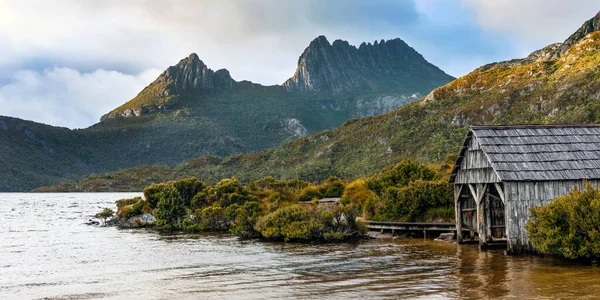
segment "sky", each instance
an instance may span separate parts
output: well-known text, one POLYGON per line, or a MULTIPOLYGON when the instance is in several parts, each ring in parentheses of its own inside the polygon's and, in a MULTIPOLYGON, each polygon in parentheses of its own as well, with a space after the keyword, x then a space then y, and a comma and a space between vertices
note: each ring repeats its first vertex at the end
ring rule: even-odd
POLYGON ((0 0, 0 114, 63 127, 84 128, 98 122, 100 116, 131 99, 165 69, 194 52, 213 70, 227 68, 235 80, 247 80, 267 85, 280 84, 293 75, 299 55, 314 38, 323 34, 332 42, 337 39, 348 40, 352 45, 384 39, 401 38, 431 62, 455 77, 463 76, 483 64, 527 56, 531 52, 552 43, 561 42, 600 10, 600 2, 596 0, 302 0, 295 1, 269 0, 234 0, 224 1, 202 0, 54 0, 0 0))

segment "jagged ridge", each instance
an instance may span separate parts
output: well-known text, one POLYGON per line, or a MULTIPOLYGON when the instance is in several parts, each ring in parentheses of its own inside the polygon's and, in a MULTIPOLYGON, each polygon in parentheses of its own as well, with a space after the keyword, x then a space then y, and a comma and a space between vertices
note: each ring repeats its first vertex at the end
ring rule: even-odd
POLYGON ((298 66, 294 75, 282 84, 287 90, 296 91, 327 92, 337 94, 343 93, 348 91, 367 90, 377 91, 393 89, 405 89, 413 83, 419 81, 418 89, 423 89, 428 85, 439 85, 454 79, 424 59, 421 55, 399 38, 387 41, 382 40, 373 44, 362 43, 358 48, 350 45, 347 41, 337 40, 330 44, 325 36, 319 36, 310 43, 298 60, 298 66))

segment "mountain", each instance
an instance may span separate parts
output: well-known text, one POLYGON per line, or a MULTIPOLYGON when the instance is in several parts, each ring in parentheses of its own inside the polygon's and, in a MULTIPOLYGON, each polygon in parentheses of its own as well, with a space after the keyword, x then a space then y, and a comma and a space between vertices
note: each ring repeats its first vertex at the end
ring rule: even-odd
POLYGON ((416 100, 436 87, 454 79, 424 60, 422 56, 399 39, 355 47, 339 40, 330 45, 324 37, 318 37, 308 46, 299 60, 298 69, 314 88, 295 88, 288 84, 271 86, 265 86, 247 81, 235 81, 226 69, 213 71, 196 54, 192 54, 167 69, 153 82, 132 99, 104 115, 99 123, 82 130, 71 130, 10 118, 0 117, 0 121, 9 124, 10 131, 0 130, 0 141, 5 151, 0 176, 13 176, 10 181, 0 182, 0 191, 17 191, 64 181, 90 174, 144 165, 163 165, 172 166, 195 157, 205 156, 224 157, 234 154, 258 151, 316 132, 334 129, 349 119, 380 114, 416 100), (345 82, 350 78, 355 78, 355 83, 345 82), (321 67, 324 58, 328 65, 321 67))
POLYGON ((340 94, 350 91, 362 90, 369 91, 389 92, 391 87, 396 92, 412 93, 416 91, 422 92, 433 86, 440 86, 453 79, 438 68, 428 62, 417 52, 400 39, 370 43, 362 43, 358 49, 345 41, 337 40, 330 44, 324 36, 320 36, 311 42, 309 46, 299 58, 297 70, 293 76, 282 85, 288 90, 293 91, 326 92, 334 94, 340 94))
MULTIPOLYGON (((436 89, 418 101, 403 106, 387 114, 348 121, 339 128, 310 135, 261 152, 236 155, 217 161, 198 159, 165 170, 160 180, 194 175, 207 181, 213 181, 223 177, 236 176, 242 181, 267 175, 284 178, 300 178, 310 180, 319 180, 331 175, 350 178, 371 174, 404 158, 415 158, 423 161, 436 162, 442 161, 449 154, 458 153, 469 124, 519 124, 600 123, 600 47, 599 14, 585 23, 577 32, 562 43, 551 45, 535 52, 525 58, 485 65, 464 76, 436 89)), ((114 172, 96 177, 94 189, 109 190, 113 187, 138 189, 142 187, 131 180, 127 186, 120 185, 121 178, 139 178, 143 168, 136 170, 122 170, 117 176, 114 172)), ((83 180, 78 182, 49 188, 45 190, 91 190, 90 181, 83 180)))

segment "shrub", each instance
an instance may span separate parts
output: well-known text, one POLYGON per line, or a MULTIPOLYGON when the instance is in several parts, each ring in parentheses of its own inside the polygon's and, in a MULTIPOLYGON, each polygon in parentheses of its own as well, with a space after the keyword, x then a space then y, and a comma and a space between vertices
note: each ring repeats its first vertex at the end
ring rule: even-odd
POLYGON ((547 205, 531 208, 531 217, 526 226, 530 241, 542 253, 562 256, 571 259, 585 259, 596 260, 600 259, 600 191, 587 184, 584 190, 575 189, 569 194, 550 201, 547 205))
POLYGON ((189 206, 191 203, 193 197, 207 187, 199 180, 193 177, 185 179, 172 182, 173 187, 177 190, 181 197, 184 202, 184 206, 189 206))
POLYGON ((222 207, 215 203, 214 205, 204 208, 201 212, 202 224, 203 230, 210 231, 226 231, 229 227, 229 223, 225 217, 224 211, 222 207))
POLYGON ((321 191, 321 188, 317 186, 308 186, 300 191, 300 194, 298 200, 301 201, 306 202, 316 198, 317 199, 323 198, 323 195, 321 191))
POLYGON ((235 210, 227 216, 233 220, 233 225, 231 229, 231 232, 243 238, 247 238, 256 237, 261 234, 256 230, 254 228, 260 216, 261 210, 259 203, 254 201, 252 202, 246 202, 243 206, 233 205, 228 207, 226 211, 233 207, 235 210))
POLYGON ((423 221, 425 214, 429 209, 439 207, 450 208, 453 204, 453 193, 451 184, 444 181, 430 181, 416 180, 401 188, 390 187, 385 190, 383 206, 378 213, 382 217, 389 220, 408 221, 423 221))
POLYGON ((224 179, 217 183, 214 187, 205 189, 194 197, 191 202, 191 206, 195 208, 200 208, 213 205, 213 203, 217 203, 222 207, 226 207, 232 204, 242 204, 246 201, 253 199, 252 195, 243 187, 237 179, 234 178, 230 179, 224 179))
POLYGON ((103 225, 106 224, 106 220, 114 216, 114 212, 112 209, 108 208, 104 208, 103 210, 95 215, 95 218, 103 220, 102 221, 103 225))
POLYGON ((199 180, 193 177, 185 179, 163 183, 153 184, 145 188, 143 192, 146 199, 149 203, 151 208, 155 208, 161 196, 161 193, 167 189, 174 188, 179 194, 184 203, 185 206, 190 206, 191 203, 194 196, 207 187, 199 180))
POLYGON ((341 197, 344 191, 345 187, 345 186, 344 182, 339 179, 339 178, 331 176, 322 184, 321 189, 322 196, 328 198, 341 197))
POLYGON ((299 205, 294 205, 281 208, 257 221, 256 228, 264 238, 276 240, 296 241, 320 239, 320 233, 324 230, 324 226, 309 214, 308 210, 299 205))
POLYGON ((142 214, 144 209, 147 204, 141 197, 136 197, 129 199, 123 199, 116 201, 116 204, 118 209, 116 214, 118 218, 129 218, 138 215, 142 214))
POLYGON ((433 169, 426 165, 419 164, 413 161, 405 160, 397 164, 381 171, 379 175, 369 178, 366 182, 368 188, 379 195, 383 195, 388 187, 398 187, 407 186, 410 182, 418 180, 429 181, 436 180, 437 174, 433 169))
POLYGON ((359 179, 352 182, 346 186, 341 198, 348 199, 351 204, 355 205, 358 211, 358 214, 363 216, 363 218, 368 219, 372 217, 376 212, 376 204, 379 200, 377 195, 372 191, 367 188, 366 183, 364 179, 359 179))
POLYGON ((171 187, 163 190, 160 194, 155 215, 156 221, 156 226, 169 230, 181 228, 181 222, 186 215, 186 211, 183 200, 175 188, 171 187))
POLYGON ((145 198, 151 208, 156 208, 159 201, 162 195, 163 191, 170 188, 172 185, 169 183, 159 183, 157 184, 153 184, 145 188, 143 192, 145 198))

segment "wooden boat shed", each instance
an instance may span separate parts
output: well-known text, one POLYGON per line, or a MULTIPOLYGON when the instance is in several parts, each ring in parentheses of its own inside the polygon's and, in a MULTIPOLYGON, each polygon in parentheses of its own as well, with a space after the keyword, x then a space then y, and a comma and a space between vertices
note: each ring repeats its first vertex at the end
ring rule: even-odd
POLYGON ((456 211, 456 223, 459 242, 467 240, 478 240, 481 248, 504 242, 509 253, 535 252, 527 236, 525 225, 529 219, 531 207, 547 204, 550 200, 570 192, 576 186, 581 189, 586 181, 596 188, 600 179, 600 125, 515 125, 513 126, 471 126, 452 172, 450 180, 454 185, 454 195, 456 211))

